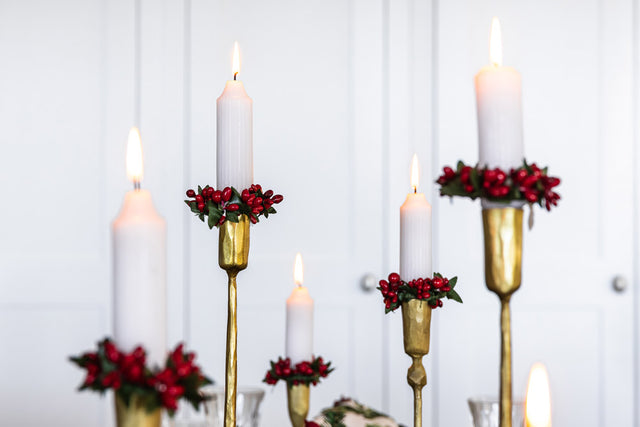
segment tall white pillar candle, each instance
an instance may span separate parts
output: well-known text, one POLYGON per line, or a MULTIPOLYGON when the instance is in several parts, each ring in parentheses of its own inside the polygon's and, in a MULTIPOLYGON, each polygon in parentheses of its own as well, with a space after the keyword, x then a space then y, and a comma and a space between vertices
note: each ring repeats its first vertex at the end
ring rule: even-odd
POLYGON ((482 68, 475 77, 479 146, 479 166, 498 167, 507 170, 521 166, 524 158, 521 87, 521 76, 514 68, 502 66, 502 48, 500 23, 495 17, 492 23, 490 42, 490 55, 492 64, 482 68))
POLYGON ((303 280, 302 260, 300 254, 297 254, 294 270, 294 277, 296 285, 286 303, 286 325, 285 348, 285 357, 289 357, 294 365, 303 361, 310 361, 313 354, 313 309, 314 303, 308 292, 307 288, 302 286, 303 280))
POLYGON ((142 175, 142 156, 139 132, 135 128, 130 131, 127 158, 127 172, 137 189, 127 192, 119 215, 112 223, 113 248, 114 312, 114 338, 118 346, 125 351, 132 351, 136 345, 143 345, 148 352, 149 363, 160 365, 164 363, 167 349, 166 334, 166 223, 155 210, 150 192, 138 189, 142 175))
POLYGON ((418 157, 414 154, 411 169, 411 181, 414 192, 409 194, 400 209, 400 275, 402 279, 408 281, 419 278, 431 277, 432 273, 432 240, 431 217, 431 207, 424 194, 417 192, 419 178, 418 157))
POLYGON ((239 69, 239 56, 237 42, 234 49, 233 71, 235 80, 227 81, 223 93, 217 100, 217 189, 233 186, 239 191, 249 187, 253 182, 253 155, 252 132, 252 100, 247 94, 241 81, 236 80, 239 69))

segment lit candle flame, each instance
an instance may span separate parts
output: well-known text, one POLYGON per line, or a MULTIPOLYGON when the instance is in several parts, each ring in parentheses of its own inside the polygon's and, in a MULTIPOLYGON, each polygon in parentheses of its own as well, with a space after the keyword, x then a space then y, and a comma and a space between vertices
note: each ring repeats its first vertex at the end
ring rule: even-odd
POLYGON ((132 127, 129 133, 128 138, 126 160, 127 178, 137 186, 141 181, 143 177, 143 157, 140 133, 137 127, 132 127))
POLYGON ((502 65, 503 56, 502 51, 502 42, 501 29, 500 22, 496 16, 492 20, 490 38, 490 61, 494 66, 498 67, 502 65))
POLYGON ((419 184, 419 166, 418 161, 417 154, 414 154, 412 159, 411 172, 411 185, 415 193, 417 192, 417 188, 419 184))
POLYGON ((233 63, 232 67, 232 71, 234 76, 235 81, 240 70, 240 65, 239 52, 238 43, 237 40, 234 44, 233 63))
POLYGON ((551 427, 551 404, 548 375, 545 366, 540 363, 535 363, 530 372, 525 406, 526 418, 526 427, 551 427))
POLYGON ((303 282, 303 265, 302 258, 300 253, 299 252, 296 256, 295 260, 294 275, 294 281, 297 286, 302 286, 303 282))

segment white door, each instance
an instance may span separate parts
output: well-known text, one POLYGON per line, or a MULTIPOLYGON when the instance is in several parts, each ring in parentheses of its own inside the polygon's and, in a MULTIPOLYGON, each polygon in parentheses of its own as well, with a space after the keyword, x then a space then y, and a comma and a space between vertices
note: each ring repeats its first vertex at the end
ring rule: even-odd
MULTIPOLYGON (((459 158, 474 163, 477 159, 475 102, 472 77, 488 60, 488 38, 491 16, 500 16, 503 31, 504 63, 521 71, 523 79, 525 150, 528 159, 550 167, 550 172, 562 178, 560 207, 550 213, 535 209, 535 229, 524 233, 523 287, 512 297, 514 397, 524 397, 528 370, 535 360, 546 363, 550 376, 554 425, 607 426, 632 426, 634 391, 632 288, 621 294, 612 290, 612 280, 617 274, 633 282, 633 148, 632 1, 580 1, 481 2, 458 0, 439 3, 438 13, 436 71, 438 121, 436 125, 439 164, 454 164, 459 158)), ((460 290, 466 303, 461 306, 452 305, 434 317, 438 337, 433 347, 438 368, 433 417, 433 426, 467 426, 466 398, 476 395, 497 395, 499 359, 499 306, 497 297, 484 288, 481 219, 479 204, 457 199, 453 204, 443 198, 437 205, 438 254, 436 265, 446 274, 460 274, 460 290)))

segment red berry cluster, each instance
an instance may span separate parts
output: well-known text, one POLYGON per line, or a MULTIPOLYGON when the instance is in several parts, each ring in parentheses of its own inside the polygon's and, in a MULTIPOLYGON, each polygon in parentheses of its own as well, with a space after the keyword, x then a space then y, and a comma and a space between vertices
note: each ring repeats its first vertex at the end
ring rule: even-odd
POLYGON ((186 195, 191 199, 185 200, 186 205, 204 222, 206 216, 209 229, 221 225, 226 221, 238 222, 240 215, 246 215, 253 224, 259 222, 259 216, 263 215, 266 219, 270 214, 277 213, 273 206, 283 201, 283 195, 275 195, 271 189, 263 193, 260 185, 254 183, 250 188, 243 190, 241 194, 233 187, 227 187, 222 190, 216 190, 208 185, 203 188, 199 186, 197 192, 193 189, 187 190, 186 195))
POLYGON ((451 299, 461 303, 462 301, 458 294, 454 289, 457 282, 457 276, 449 280, 436 272, 432 278, 420 278, 412 280, 408 282, 403 281, 398 273, 392 273, 388 276, 388 280, 380 280, 378 289, 381 291, 385 305, 385 313, 395 311, 402 303, 414 299, 425 300, 432 309, 443 306, 443 298, 451 299))
POLYGON ((322 357, 313 358, 311 361, 304 361, 292 366, 289 358, 283 359, 280 357, 277 362, 271 362, 271 369, 267 372, 263 382, 273 386, 280 380, 284 380, 289 386, 298 385, 317 385, 321 378, 325 378, 334 370, 331 367, 331 361, 325 364, 322 357))
POLYGON ((261 186, 257 184, 253 184, 250 188, 242 191, 241 196, 242 201, 250 207, 252 215, 249 217, 252 223, 258 223, 257 216, 266 212, 267 215, 274 204, 279 204, 283 199, 283 195, 274 195, 273 190, 268 190, 263 193, 261 186))
POLYGON ((401 280, 400 275, 396 273, 391 273, 388 277, 388 281, 384 280, 380 280, 378 289, 380 290, 383 296, 384 301, 386 310, 392 310, 398 307, 400 304, 398 297, 398 292, 403 283, 401 280))
POLYGON ((478 197, 507 202, 511 201, 522 200, 532 203, 537 203, 549 210, 556 205, 561 196, 552 190, 560 184, 560 178, 547 176, 547 168, 541 169, 534 163, 530 165, 525 162, 521 168, 511 169, 508 173, 499 168, 490 169, 488 168, 472 167, 459 162, 456 170, 448 166, 443 168, 443 174, 435 181, 441 185, 440 192, 441 196, 464 196, 474 199, 478 197))
POLYGON ((560 195, 552 190, 562 182, 556 177, 551 177, 546 174, 546 170, 540 169, 535 163, 526 168, 521 168, 517 170, 511 170, 511 176, 513 181, 529 203, 535 203, 544 201, 546 209, 550 210, 552 206, 557 206, 557 203, 560 199, 560 195))
POLYGON ((150 406, 157 408, 161 407, 165 408, 172 414, 178 407, 177 401, 183 397, 197 407, 203 399, 198 392, 199 388, 212 382, 202 374, 199 367, 194 364, 195 353, 184 353, 182 343, 168 355, 164 369, 153 372, 146 366, 146 352, 142 347, 138 346, 130 353, 121 352, 110 339, 106 339, 98 343, 98 351, 85 353, 77 357, 71 357, 70 360, 87 371, 87 375, 79 390, 89 389, 102 392, 108 389, 112 389, 121 396, 127 404, 135 393, 150 402, 150 406))
POLYGON ((188 205, 191 207, 195 206, 199 213, 209 216, 214 207, 223 211, 219 219, 217 225, 220 225, 225 222, 227 214, 230 212, 237 212, 239 209, 239 204, 230 202, 234 192, 231 187, 226 187, 221 191, 207 185, 204 189, 199 189, 197 195, 194 189, 187 190, 186 195, 194 200, 188 201, 188 205), (207 202, 213 202, 208 204, 207 202))

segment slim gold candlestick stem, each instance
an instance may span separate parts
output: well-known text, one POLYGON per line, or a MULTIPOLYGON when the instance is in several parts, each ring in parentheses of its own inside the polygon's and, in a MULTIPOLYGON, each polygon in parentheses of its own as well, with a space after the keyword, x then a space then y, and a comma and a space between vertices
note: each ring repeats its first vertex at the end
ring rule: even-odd
POLYGON ((432 310, 429 306, 426 301, 414 299, 402 304, 403 334, 405 353, 409 355, 412 359, 412 364, 407 373, 407 381, 412 388, 414 393, 414 427, 422 427, 422 389, 427 383, 426 372, 422 363, 422 359, 429 351, 431 314, 432 310))
POLYGON ((225 396, 224 427, 236 427, 237 364, 237 285, 236 278, 238 273, 246 268, 248 264, 248 258, 250 238, 250 223, 246 215, 241 215, 238 223, 227 221, 223 223, 219 230, 219 266, 227 272, 228 278, 228 308, 226 354, 225 379, 225 396))
POLYGON ((521 282, 522 243, 522 232, 523 210, 519 208, 505 207, 507 208, 495 208, 482 210, 483 220, 485 255, 485 276, 487 288, 499 296, 501 303, 501 357, 500 380, 500 427, 512 427, 512 367, 510 307, 509 306, 511 295, 519 289, 521 282))

